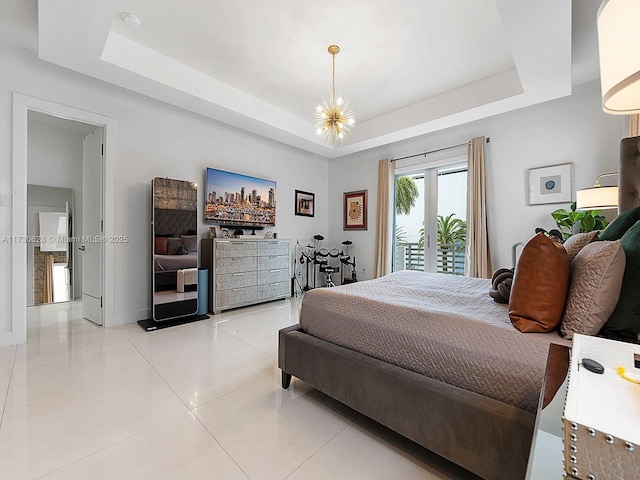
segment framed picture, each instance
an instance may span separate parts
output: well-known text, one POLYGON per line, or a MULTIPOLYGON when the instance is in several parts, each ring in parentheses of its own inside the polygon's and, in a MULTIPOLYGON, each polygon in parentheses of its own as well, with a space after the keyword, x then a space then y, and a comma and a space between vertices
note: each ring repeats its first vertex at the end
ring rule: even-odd
POLYGON ((538 168, 529 169, 528 174, 528 195, 529 205, 560 203, 569 203, 573 201, 573 162, 564 164, 538 168))
POLYGON ((343 212, 344 224, 344 230, 367 230, 367 190, 363 190, 361 191, 357 191, 344 193, 344 208, 343 212))
POLYGON ((315 194, 298 190, 295 190, 295 215, 301 216, 314 217, 315 207, 315 194))

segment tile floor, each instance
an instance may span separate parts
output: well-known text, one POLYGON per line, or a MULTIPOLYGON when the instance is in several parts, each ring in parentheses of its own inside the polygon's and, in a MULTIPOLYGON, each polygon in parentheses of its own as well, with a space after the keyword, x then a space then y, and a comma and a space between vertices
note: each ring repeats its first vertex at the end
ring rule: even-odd
POLYGON ((28 308, 28 343, 0 349, 0 478, 9 480, 28 479, 232 479, 306 479, 476 479, 471 474, 435 456, 295 379, 289 390, 280 389, 280 373, 277 367, 277 330, 297 322, 297 298, 227 312, 204 321, 146 333, 136 324, 106 330, 82 319, 79 304, 69 303, 28 308))

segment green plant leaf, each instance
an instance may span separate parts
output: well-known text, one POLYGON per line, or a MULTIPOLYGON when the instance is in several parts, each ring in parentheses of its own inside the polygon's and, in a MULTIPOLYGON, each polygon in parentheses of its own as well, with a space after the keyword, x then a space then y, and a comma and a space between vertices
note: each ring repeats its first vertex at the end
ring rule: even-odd
POLYGON ((584 216, 584 212, 579 212, 573 211, 569 213, 569 221, 570 221, 572 225, 578 223, 584 216))
POLYGON ((550 213, 552 217, 555 221, 560 220, 567 218, 569 214, 570 213, 563 209, 558 209, 550 213))
POLYGON ((581 220, 580 224, 581 226, 581 231, 584 232, 590 232, 594 230, 596 223, 596 222, 595 218, 590 215, 585 215, 581 220))

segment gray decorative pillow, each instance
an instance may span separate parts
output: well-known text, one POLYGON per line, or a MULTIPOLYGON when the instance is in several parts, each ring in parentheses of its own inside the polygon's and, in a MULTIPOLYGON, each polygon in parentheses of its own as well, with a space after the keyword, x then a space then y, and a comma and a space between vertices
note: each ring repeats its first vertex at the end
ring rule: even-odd
POLYGON ((592 242, 597 240, 598 235, 598 231, 591 231, 593 232, 579 233, 575 234, 568 238, 563 244, 568 255, 570 263, 575 257, 583 247, 592 242))
POLYGON ((187 247, 187 248, 189 252, 197 252, 198 240, 198 239, 196 235, 181 235, 182 244, 187 247))
POLYGON ((182 242, 180 238, 168 238, 167 241, 167 254, 170 255, 177 255, 179 252, 181 245, 182 247, 182 242))
POLYGON ((600 241, 587 244, 579 251, 571 265, 571 283, 564 315, 560 327, 560 331, 563 337, 571 339, 575 333, 587 335, 596 335, 607 321, 616 306, 620 293, 626 262, 621 240, 611 241, 600 241))

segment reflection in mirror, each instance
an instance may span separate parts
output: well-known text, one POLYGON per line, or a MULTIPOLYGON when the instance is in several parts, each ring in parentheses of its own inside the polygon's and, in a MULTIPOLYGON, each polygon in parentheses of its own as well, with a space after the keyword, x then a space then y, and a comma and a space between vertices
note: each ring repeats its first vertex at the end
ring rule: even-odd
POLYGON ((27 185, 27 213, 28 217, 27 228, 27 305, 37 305, 45 303, 64 302, 74 299, 74 268, 72 254, 73 250, 69 243, 72 239, 72 207, 74 194, 72 189, 34 185, 27 185))
POLYGON ((156 177, 152 182, 153 202, 153 320, 158 321, 173 319, 197 314, 198 257, 197 216, 197 185, 191 182, 156 177))

